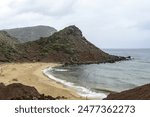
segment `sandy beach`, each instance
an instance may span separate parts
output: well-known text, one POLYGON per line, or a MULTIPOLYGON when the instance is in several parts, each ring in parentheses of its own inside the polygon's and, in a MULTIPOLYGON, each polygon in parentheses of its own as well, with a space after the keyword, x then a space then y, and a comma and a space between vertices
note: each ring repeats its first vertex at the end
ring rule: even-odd
POLYGON ((35 87, 38 91, 38 92, 42 94, 49 95, 54 96, 52 97, 62 96, 66 97, 68 99, 82 99, 82 97, 80 96, 73 90, 65 87, 61 84, 54 82, 56 81, 51 80, 45 76, 43 75, 42 70, 48 67, 54 67, 59 65, 60 64, 52 63, 6 63, 4 64, 0 64, 0 82, 2 82, 7 85, 13 83, 22 83, 22 84, 35 87))

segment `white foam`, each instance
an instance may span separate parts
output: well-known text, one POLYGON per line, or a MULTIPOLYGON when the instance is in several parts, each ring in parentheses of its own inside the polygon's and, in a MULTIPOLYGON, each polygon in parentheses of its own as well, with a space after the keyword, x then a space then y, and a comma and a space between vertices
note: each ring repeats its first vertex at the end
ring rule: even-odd
POLYGON ((103 99, 107 97, 107 95, 103 93, 98 93, 91 91, 91 90, 84 87, 79 86, 75 86, 77 91, 79 92, 77 93, 83 97, 91 98, 96 99, 103 99))
POLYGON ((61 72, 68 71, 67 69, 61 69, 55 68, 52 70, 59 71, 63 71, 61 72))
POLYGON ((51 79, 64 85, 72 88, 75 89, 80 96, 89 98, 98 99, 102 99, 107 97, 107 95, 103 93, 98 93, 91 91, 91 90, 81 86, 77 86, 73 83, 69 82, 66 81, 55 77, 49 73, 49 71, 53 71, 54 69, 50 67, 49 68, 42 70, 43 74, 50 78, 51 79))
POLYGON ((44 69, 43 72, 45 75, 51 79, 56 81, 57 82, 68 85, 71 85, 71 83, 67 82, 64 80, 59 79, 55 77, 48 72, 50 70, 52 70, 52 68, 47 68, 49 69, 44 69))

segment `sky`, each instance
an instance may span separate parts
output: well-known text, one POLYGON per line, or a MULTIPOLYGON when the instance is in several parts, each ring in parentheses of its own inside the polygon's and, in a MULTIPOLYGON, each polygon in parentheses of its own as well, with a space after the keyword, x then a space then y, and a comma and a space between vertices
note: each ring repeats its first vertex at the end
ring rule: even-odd
POLYGON ((0 29, 5 29, 21 27, 41 25, 46 25, 51 26, 59 30, 60 30, 70 25, 75 25, 80 28, 87 40, 88 40, 100 48, 150 48, 150 0, 1 0, 0 9, 0 29))

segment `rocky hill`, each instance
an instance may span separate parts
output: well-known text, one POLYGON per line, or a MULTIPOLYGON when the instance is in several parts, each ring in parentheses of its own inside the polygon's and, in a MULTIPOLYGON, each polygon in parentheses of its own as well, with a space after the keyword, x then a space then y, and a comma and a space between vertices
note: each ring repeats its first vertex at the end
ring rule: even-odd
POLYGON ((55 28, 48 26, 44 26, 40 25, 40 26, 27 27, 21 28, 9 29, 5 30, 8 34, 9 32, 9 35, 18 39, 21 43, 25 43, 25 42, 37 40, 41 37, 48 37, 57 31, 55 28))
POLYGON ((42 38, 39 40, 31 42, 28 42, 24 44, 20 44, 19 47, 20 48, 21 48, 25 58, 26 58, 30 61, 34 61, 59 62, 67 64, 67 63, 70 64, 93 63, 112 62, 124 59, 126 58, 121 57, 113 56, 106 53, 101 50, 95 46, 85 39, 85 37, 83 36, 81 31, 75 26, 69 26, 62 30, 53 34, 52 36, 46 38, 42 38))
POLYGON ((17 51, 10 52, 11 54, 9 55, 15 55, 10 57, 9 60, 19 62, 34 62, 38 61, 43 62, 60 62, 66 64, 79 64, 86 63, 84 64, 91 63, 96 63, 113 62, 122 60, 126 60, 126 58, 125 57, 121 57, 110 55, 104 52, 95 46, 85 39, 85 37, 83 36, 81 31, 75 26, 69 26, 62 30, 53 34, 52 36, 46 37, 42 37, 38 40, 30 42, 19 44, 15 47, 17 51))

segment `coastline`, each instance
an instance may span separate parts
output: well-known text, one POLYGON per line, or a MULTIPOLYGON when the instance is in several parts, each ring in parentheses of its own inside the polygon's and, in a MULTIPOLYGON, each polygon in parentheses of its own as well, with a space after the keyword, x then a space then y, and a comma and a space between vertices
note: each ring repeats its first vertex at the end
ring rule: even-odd
POLYGON ((46 77, 41 71, 49 67, 54 67, 59 66, 62 64, 52 63, 46 63, 38 62, 36 63, 7 63, 1 64, 0 69, 0 82, 4 83, 6 85, 14 83, 21 83, 25 85, 31 86, 36 88, 40 94, 43 94, 53 96, 53 97, 62 96, 66 97, 68 99, 85 99, 85 98, 78 95, 76 91, 70 88, 66 87, 63 86, 65 85, 56 82, 46 77))
POLYGON ((75 84, 72 82, 58 78, 52 75, 51 72, 56 71, 54 70, 59 71, 66 71, 66 69, 59 68, 59 66, 54 68, 53 67, 49 67, 43 70, 42 70, 44 75, 50 79, 56 82, 61 84, 66 87, 73 90, 79 95, 85 99, 88 99, 101 100, 107 97, 106 93, 100 93, 99 91, 99 93, 92 91, 89 89, 85 87, 75 84))

